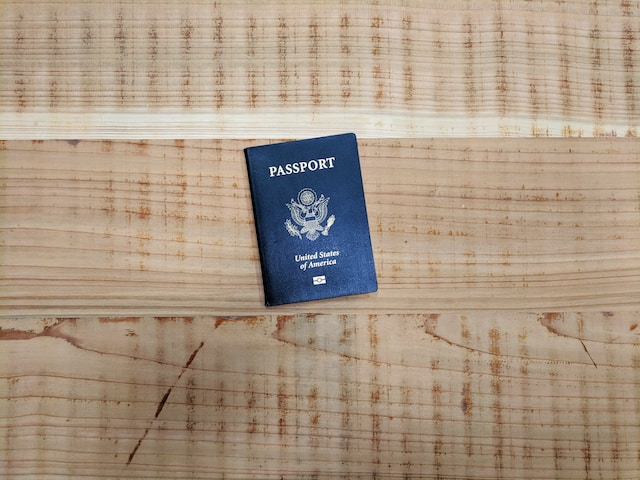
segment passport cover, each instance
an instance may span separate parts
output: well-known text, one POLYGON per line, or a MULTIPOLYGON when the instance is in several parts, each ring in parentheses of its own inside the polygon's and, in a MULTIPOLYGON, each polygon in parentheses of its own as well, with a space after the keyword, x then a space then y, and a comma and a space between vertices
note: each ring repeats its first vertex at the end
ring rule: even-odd
POLYGON ((364 195, 356 136, 352 133, 245 148, 265 295, 265 304, 269 306, 348 295, 367 293, 378 290, 364 195))

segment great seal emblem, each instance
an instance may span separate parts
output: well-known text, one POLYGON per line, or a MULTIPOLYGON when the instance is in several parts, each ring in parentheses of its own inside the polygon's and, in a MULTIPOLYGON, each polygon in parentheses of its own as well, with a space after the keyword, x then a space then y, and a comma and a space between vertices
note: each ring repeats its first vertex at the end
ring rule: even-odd
POLYGON ((301 239, 303 234, 308 239, 312 241, 316 240, 321 234, 325 236, 329 235, 329 230, 335 221, 335 216, 331 215, 327 220, 329 197, 325 197, 322 193, 319 198, 312 188, 304 188, 298 192, 297 201, 292 199, 286 205, 291 213, 291 219, 285 220, 285 227, 288 233, 292 236, 296 236, 301 239), (297 228, 291 221, 292 218, 295 223, 300 229, 297 228), (326 224, 322 224, 327 219, 326 224))

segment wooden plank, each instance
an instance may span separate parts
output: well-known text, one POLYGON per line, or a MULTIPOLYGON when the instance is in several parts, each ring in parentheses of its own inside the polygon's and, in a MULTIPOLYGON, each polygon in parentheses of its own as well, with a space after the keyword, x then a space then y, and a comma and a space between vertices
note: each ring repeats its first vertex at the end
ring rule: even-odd
POLYGON ((640 171, 638 72, 640 5, 637 1, 548 2, 481 0, 436 2, 335 0, 292 2, 42 1, 3 1, 0 8, 0 435, 0 473, 10 478, 392 478, 637 479, 640 468, 640 171), (380 289, 376 294, 266 309, 262 304, 260 272, 242 149, 250 144, 340 132, 358 133, 380 289))
POLYGON ((640 367, 638 313, 523 314, 474 312, 461 314, 375 315, 318 315, 170 318, 155 317, 0 320, 0 346, 7 361, 0 363, 1 461, 5 475, 77 478, 392 478, 547 479, 636 478, 640 467, 640 367))
POLYGON ((265 2, 260 5, 245 0, 216 2, 97 2, 85 1, 3 1, 0 22, 0 138, 259 138, 300 137, 355 130, 363 137, 501 136, 637 136, 640 123, 638 66, 640 7, 636 1, 565 2, 497 1, 493 0, 432 2, 386 0, 379 2, 344 1, 302 2, 265 2))
MULTIPOLYGON (((509 140, 408 140, 361 140, 362 165, 380 290, 375 294, 281 307, 275 311, 412 312, 486 309, 539 310, 638 308, 640 300, 640 224, 638 142, 634 140, 509 140)), ((256 141, 88 142, 4 142, 1 153, 2 179, 0 250, 2 254, 1 307, 3 315, 39 315, 70 316, 89 314, 137 315, 162 311, 166 315, 217 313, 264 314, 260 269, 242 148, 256 141)))

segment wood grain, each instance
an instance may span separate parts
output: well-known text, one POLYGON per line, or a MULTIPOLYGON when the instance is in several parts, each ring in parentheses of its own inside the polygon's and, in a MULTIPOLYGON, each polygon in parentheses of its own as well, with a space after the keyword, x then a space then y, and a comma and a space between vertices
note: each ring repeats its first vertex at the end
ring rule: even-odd
POLYGON ((8 478, 233 478, 638 479, 640 475, 640 229, 639 59, 640 4, 637 0, 543 1, 515 0, 252 2, 246 0, 110 2, 25 0, 0 3, 0 476, 8 478), (357 133, 380 290, 374 294, 265 309, 243 151, 249 145, 347 131, 357 133))
MULTIPOLYGON (((380 287, 376 294, 282 307, 276 311, 320 311, 412 312, 487 309, 541 310, 638 308, 640 299, 640 172, 637 140, 419 140, 362 140, 361 155, 373 246, 380 287)), ((11 142, 3 145, 0 238, 3 263, 1 308, 4 315, 62 315, 100 314, 137 315, 161 310, 168 315, 202 314, 212 309, 220 313, 265 313, 257 248, 242 147, 256 143, 248 141, 92 142, 11 142)))
POLYGON ((0 138, 259 138, 300 137, 355 130, 363 137, 502 136, 637 136, 640 120, 638 65, 640 8, 637 1, 565 1, 549 2, 480 0, 355 2, 349 1, 297 2, 293 12, 289 2, 170 2, 160 1, 99 3, 88 1, 3 2, 0 34, 4 52, 0 58, 0 138))
POLYGON ((638 313, 517 314, 491 312, 466 314, 369 315, 365 314, 171 318, 153 317, 2 320, 0 343, 9 361, 0 365, 4 473, 12 477, 29 474, 86 478, 392 478, 547 479, 636 478, 640 467, 640 367, 638 313))

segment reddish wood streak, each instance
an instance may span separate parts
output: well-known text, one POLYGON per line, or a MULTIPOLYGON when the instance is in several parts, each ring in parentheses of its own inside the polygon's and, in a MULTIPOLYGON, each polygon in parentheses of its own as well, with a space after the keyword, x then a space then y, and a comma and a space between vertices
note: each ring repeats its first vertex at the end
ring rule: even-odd
POLYGON ((194 317, 186 316, 188 317, 154 317, 156 321, 160 323, 177 322, 182 322, 185 324, 190 324, 194 321, 194 317))
POLYGON ((236 317, 215 317, 214 328, 216 329, 220 327, 221 325, 229 323, 241 323, 249 325, 256 325, 262 323, 265 319, 265 317, 260 316, 240 316, 236 317))
POLYGON ((101 317, 98 319, 100 324, 101 323, 139 323, 141 319, 141 317, 101 317))
POLYGON ((278 315, 277 317, 276 334, 279 335, 283 332, 282 331, 287 323, 288 322, 294 319, 294 315, 278 315))
POLYGON ((222 108, 225 98, 225 70, 224 63, 221 57, 224 51, 223 38, 223 16, 217 16, 215 20, 214 39, 215 44, 214 48, 215 74, 215 97, 216 101, 215 103, 216 109, 222 108))

